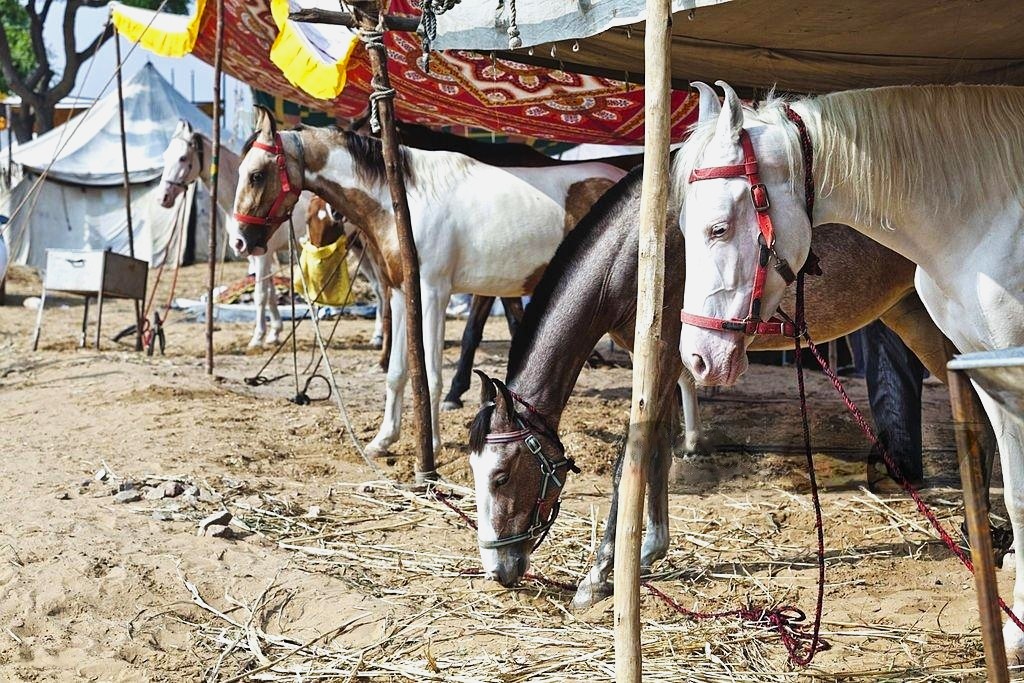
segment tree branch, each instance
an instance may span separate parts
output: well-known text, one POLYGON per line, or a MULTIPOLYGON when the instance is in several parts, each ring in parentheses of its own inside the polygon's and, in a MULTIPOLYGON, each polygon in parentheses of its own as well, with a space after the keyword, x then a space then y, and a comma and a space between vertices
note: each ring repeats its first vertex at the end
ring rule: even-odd
POLYGON ((59 82, 52 87, 46 97, 47 101, 55 103, 70 93, 76 82, 78 71, 82 63, 93 56, 102 45, 114 35, 112 24, 108 23, 102 32, 96 36, 90 44, 81 51, 75 51, 74 26, 74 17, 82 3, 77 0, 70 0, 66 6, 63 26, 66 62, 59 82))
POLYGON ((47 52, 43 35, 43 29, 45 21, 46 13, 48 13, 50 4, 53 0, 46 0, 43 15, 37 14, 35 7, 35 0, 28 0, 26 7, 30 22, 29 29, 33 52, 37 65, 47 70, 49 69, 49 57, 47 52))
MULTIPOLYGON (((52 5, 53 0, 45 0, 42 11, 39 14, 41 21, 45 23, 47 17, 49 12, 52 5)), ((34 2, 29 3, 34 5, 34 2)))

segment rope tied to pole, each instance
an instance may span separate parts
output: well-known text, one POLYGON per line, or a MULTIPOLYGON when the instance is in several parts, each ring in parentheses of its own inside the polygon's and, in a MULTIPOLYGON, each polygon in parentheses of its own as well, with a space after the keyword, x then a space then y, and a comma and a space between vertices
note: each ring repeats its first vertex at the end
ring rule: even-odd
MULTIPOLYGON (((378 102, 395 98, 396 92, 395 88, 385 86, 375 73, 371 80, 372 92, 368 95, 370 112, 369 123, 372 134, 380 134, 381 128, 378 107, 378 102)), ((386 56, 386 47, 383 40, 384 36, 384 17, 380 14, 376 29, 370 29, 360 28, 359 33, 359 38, 365 45, 367 50, 377 50, 386 56)))
POLYGON ((429 56, 432 51, 432 45, 437 36, 437 16, 454 8, 462 0, 421 0, 419 6, 421 10, 421 22, 417 32, 421 37, 423 48, 422 54, 417 63, 425 72, 429 72, 429 56))

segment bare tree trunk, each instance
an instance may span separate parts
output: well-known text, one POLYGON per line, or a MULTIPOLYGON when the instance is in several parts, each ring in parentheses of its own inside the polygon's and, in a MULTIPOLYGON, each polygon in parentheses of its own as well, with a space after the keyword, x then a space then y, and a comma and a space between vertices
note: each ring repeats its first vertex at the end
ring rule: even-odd
POLYGON ((11 124, 18 143, 22 143, 31 139, 34 127, 35 117, 31 108, 27 107, 21 107, 16 112, 12 110, 11 124))

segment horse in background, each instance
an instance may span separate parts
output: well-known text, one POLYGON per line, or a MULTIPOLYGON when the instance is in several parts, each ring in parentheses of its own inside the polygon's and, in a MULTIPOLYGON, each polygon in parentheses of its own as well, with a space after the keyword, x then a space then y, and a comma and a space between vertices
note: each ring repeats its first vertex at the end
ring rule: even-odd
MULTIPOLYGON (((559 243, 602 193, 624 175, 620 169, 596 162, 535 168, 497 168, 453 152, 430 152, 402 146, 400 151, 420 267, 425 347, 435 449, 441 445, 438 418, 446 304, 453 291, 496 296, 520 296, 531 292, 559 243)), ((290 211, 298 191, 306 189, 319 195, 362 229, 365 237, 382 256, 382 265, 394 287, 391 299, 394 331, 383 423, 367 450, 371 455, 383 455, 399 436, 404 388, 407 378, 403 278, 390 194, 386 185, 382 147, 378 140, 335 129, 308 128, 279 132, 270 112, 257 107, 257 129, 239 167, 240 180, 235 199, 235 216, 244 218, 244 225, 237 227, 243 252, 261 253, 280 220, 281 211, 290 211)))
MULTIPOLYGON (((741 316, 774 311, 788 287, 777 266, 785 262, 794 273, 804 264, 813 238, 827 222, 844 223, 916 263, 915 287, 932 320, 961 352, 979 352, 1024 345, 1024 125, 1024 88, 1005 86, 901 86, 839 92, 789 101, 772 97, 755 108, 744 107, 732 87, 719 80, 726 97, 723 104, 711 87, 701 82, 698 125, 677 156, 674 184, 686 203, 678 224, 686 239, 685 309, 689 322, 680 339, 680 354, 700 382, 711 385, 734 383, 746 367, 746 350, 753 340, 750 327, 721 326, 741 316), (764 278, 766 260, 775 264, 764 278), (754 177, 739 169, 757 168, 754 177)), ((1018 559, 1024 554, 1024 426, 975 383, 996 435, 1001 459, 1006 504, 1018 559)), ((1010 665, 1024 663, 1024 632, 1010 620, 1002 630, 1010 665)), ((1017 559, 1012 611, 1017 618, 1024 617, 1024 561, 1017 559)), ((847 297, 862 298, 875 287, 847 291, 847 297)), ((807 318, 812 321, 821 313, 811 306, 807 318)))
MULTIPOLYGON (((188 121, 180 119, 164 154, 164 164, 159 193, 161 207, 171 209, 176 199, 193 183, 200 179, 209 190, 211 186, 209 161, 212 157, 213 141, 194 129, 188 121)), ((277 295, 273 283, 273 274, 279 265, 276 261, 276 254, 288 247, 288 230, 273 236, 266 253, 259 255, 248 255, 249 266, 254 273, 254 298, 256 317, 253 334, 248 344, 249 348, 258 348, 265 344, 273 345, 279 341, 283 325, 277 302, 277 295), (266 319, 269 312, 269 331, 266 319)), ((230 216, 234 188, 237 184, 239 157, 221 144, 219 153, 217 205, 230 216)), ((306 218, 309 199, 309 194, 302 196, 294 208, 291 215, 297 238, 306 235, 306 218)), ((231 234, 231 221, 226 221, 225 226, 230 242, 238 255, 237 238, 231 234)))

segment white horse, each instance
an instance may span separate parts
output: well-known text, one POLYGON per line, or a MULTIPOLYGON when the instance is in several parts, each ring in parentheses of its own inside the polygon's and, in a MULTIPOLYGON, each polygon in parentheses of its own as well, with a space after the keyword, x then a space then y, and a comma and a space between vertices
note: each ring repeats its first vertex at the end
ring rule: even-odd
MULTIPOLYGON (((605 164, 588 163, 536 168, 497 168, 458 153, 401 148, 412 224, 420 265, 425 356, 429 384, 435 449, 440 446, 438 418, 446 304, 453 291, 495 296, 519 296, 532 291, 559 243, 602 193, 624 175, 625 171, 605 164)), ((407 377, 405 302, 392 203, 386 182, 380 141, 335 129, 308 128, 278 133, 270 112, 257 107, 257 129, 252 146, 243 152, 234 212, 250 221, 270 217, 266 225, 247 223, 238 229, 246 253, 262 253, 278 221, 296 195, 282 193, 285 179, 292 188, 313 191, 365 232, 366 242, 381 256, 383 268, 392 284, 392 346, 383 423, 367 451, 380 456, 399 438, 403 393, 407 377), (284 157, 286 178, 281 176, 277 163, 278 154, 284 157)))
MULTIPOLYGON (((177 197, 192 183, 200 178, 208 189, 210 185, 210 161, 212 157, 212 141, 204 135, 194 130, 188 121, 181 119, 178 123, 171 140, 164 154, 164 168, 160 189, 160 203, 165 208, 172 208, 177 197)), ((277 303, 277 295, 271 278, 277 267, 276 254, 288 247, 288 230, 283 230, 274 236, 266 254, 249 257, 250 268, 255 272, 254 300, 257 314, 253 334, 248 347, 255 348, 267 343, 272 345, 278 342, 283 325, 277 303), (269 335, 265 318, 269 310, 270 322, 269 335)), ((218 206, 230 216, 234 189, 237 184, 239 157, 222 145, 219 156, 218 206)), ((297 238, 306 234, 306 220, 309 196, 303 196, 296 205, 292 213, 297 238)), ((230 232, 233 223, 229 220, 226 226, 230 242, 238 255, 237 237, 230 232)))
MULTIPOLYGON (((725 92, 724 107, 707 84, 695 84, 701 92, 699 124, 677 160, 676 183, 686 203, 679 222, 687 244, 684 311, 706 318, 685 326, 679 343, 683 359, 701 384, 733 383, 746 367, 745 350, 752 336, 720 327, 722 321, 734 322, 756 311, 751 305, 759 246, 766 216, 778 237, 770 261, 787 260, 794 270, 807 258, 812 228, 825 223, 845 223, 917 263, 916 290, 937 325, 962 353, 1024 345, 1024 88, 993 86, 893 87, 838 93, 786 103, 772 98, 756 109, 745 109, 731 87, 718 81, 725 92), (804 178, 808 164, 812 164, 813 212, 808 218, 804 178), (801 152, 800 121, 810 136, 812 159, 801 152), (754 156, 763 189, 743 174, 754 156), (743 138, 749 139, 749 153, 742 152, 743 138)), ((1012 611, 1024 615, 1024 429, 976 384, 997 437, 1017 561, 1012 611)), ((769 266, 759 313, 775 311, 787 283, 769 266)), ((1010 662, 1024 663, 1024 634, 1010 621, 1003 630, 1010 662)))

